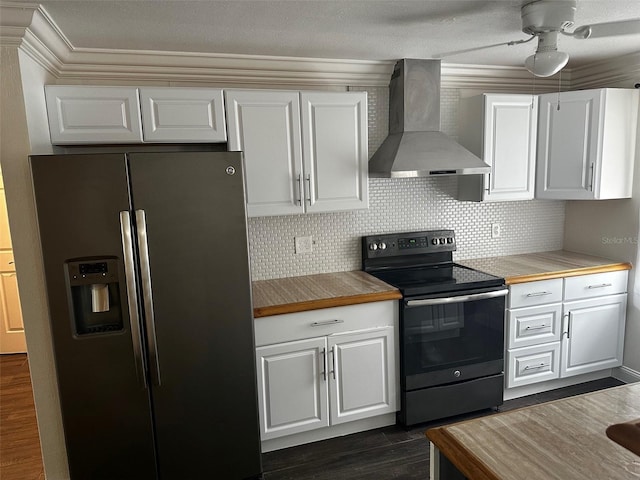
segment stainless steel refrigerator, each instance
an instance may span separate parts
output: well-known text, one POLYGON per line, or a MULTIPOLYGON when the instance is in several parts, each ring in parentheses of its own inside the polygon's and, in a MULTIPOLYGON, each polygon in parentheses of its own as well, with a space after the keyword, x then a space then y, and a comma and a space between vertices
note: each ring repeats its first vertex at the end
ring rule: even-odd
POLYGON ((64 429, 70 471, 72 480, 104 480, 147 479, 180 480, 260 478, 261 466, 255 373, 255 360, 242 153, 178 152, 174 153, 122 153, 31 156, 31 162, 64 429))

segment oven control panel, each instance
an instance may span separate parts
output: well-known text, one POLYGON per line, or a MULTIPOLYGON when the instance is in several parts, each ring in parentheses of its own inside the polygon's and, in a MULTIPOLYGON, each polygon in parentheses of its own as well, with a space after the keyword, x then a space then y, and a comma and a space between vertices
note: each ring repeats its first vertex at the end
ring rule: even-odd
POLYGON ((433 231, 412 232, 367 236, 362 238, 363 258, 368 259, 375 258, 412 255, 442 252, 452 252, 456 250, 456 242, 455 235, 453 230, 431 230, 433 231))

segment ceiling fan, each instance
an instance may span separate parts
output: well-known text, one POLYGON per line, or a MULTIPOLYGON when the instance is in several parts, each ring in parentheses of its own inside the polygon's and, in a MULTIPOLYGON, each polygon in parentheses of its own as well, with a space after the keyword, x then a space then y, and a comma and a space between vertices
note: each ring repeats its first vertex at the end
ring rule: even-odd
POLYGON ((640 34, 640 18, 579 26, 572 31, 566 30, 574 27, 574 18, 577 7, 577 0, 525 0, 521 8, 522 31, 532 36, 523 40, 518 40, 453 52, 439 55, 440 57, 498 46, 522 44, 537 38, 538 42, 536 52, 524 61, 525 68, 537 77, 548 77, 560 71, 567 63, 569 59, 568 53, 558 50, 558 38, 560 34, 578 39, 582 39, 631 34, 640 34))

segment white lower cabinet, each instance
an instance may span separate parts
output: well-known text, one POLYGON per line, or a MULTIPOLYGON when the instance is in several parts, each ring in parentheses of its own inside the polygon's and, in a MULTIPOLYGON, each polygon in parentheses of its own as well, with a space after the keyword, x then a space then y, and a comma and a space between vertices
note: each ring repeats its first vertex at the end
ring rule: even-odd
POLYGON ((628 271, 611 272, 511 285, 508 302, 507 321, 506 389, 604 370, 622 365, 627 296, 626 295, 628 271))
POLYGON ((325 361, 326 351, 326 338, 315 338, 260 347, 256 349, 258 392, 259 390, 261 439, 266 440, 328 426, 329 425, 325 361))
POLYGON ((343 426, 356 425, 356 431, 374 427, 360 426, 359 421, 393 415, 393 424, 398 406, 396 330, 398 314, 397 301, 387 301, 274 316, 256 319, 256 355, 259 413, 262 442, 288 437, 292 438, 286 446, 344 434, 343 426), (317 337, 294 339, 317 333, 317 337), (305 437, 295 436, 307 432, 305 437))
POLYGON ((563 339, 563 349, 561 369, 561 376, 566 377, 608 368, 616 367, 622 364, 627 296, 626 294, 598 297, 586 300, 565 303, 565 316, 567 320, 566 334, 563 339))

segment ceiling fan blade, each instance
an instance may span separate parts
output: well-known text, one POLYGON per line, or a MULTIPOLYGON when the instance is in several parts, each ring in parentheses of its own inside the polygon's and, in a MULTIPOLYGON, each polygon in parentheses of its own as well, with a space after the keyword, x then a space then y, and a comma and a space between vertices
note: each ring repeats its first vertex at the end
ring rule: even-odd
POLYGON ((434 58, 442 58, 456 55, 470 52, 474 51, 481 50, 507 45, 513 45, 527 42, 536 37, 532 35, 530 38, 526 39, 499 43, 495 44, 487 45, 460 50, 445 52, 433 55, 434 58))
POLYGON ((640 19, 630 19, 628 20, 624 20, 586 25, 576 28, 573 33, 576 38, 596 38, 612 36, 636 34, 640 34, 640 19), (590 29, 590 34, 586 34, 590 29))

